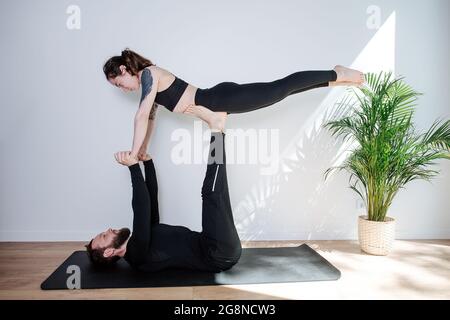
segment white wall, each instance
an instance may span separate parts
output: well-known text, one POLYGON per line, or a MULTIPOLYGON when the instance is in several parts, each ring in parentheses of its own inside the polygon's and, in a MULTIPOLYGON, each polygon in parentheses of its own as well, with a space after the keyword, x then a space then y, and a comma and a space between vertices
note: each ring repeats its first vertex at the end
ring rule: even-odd
MULTIPOLYGON (((109 56, 119 54, 126 45, 193 85, 205 88, 223 81, 246 82, 271 81, 301 70, 331 69, 336 64, 353 65, 365 71, 375 71, 385 66, 406 77, 407 82, 425 95, 420 98, 415 121, 420 130, 429 127, 437 116, 449 119, 449 5, 447 0, 417 1, 255 1, 118 1, 1 1, 0 8, 1 51, 0 184, 0 241, 86 240, 107 227, 132 226, 131 185, 128 169, 115 163, 113 153, 131 148, 134 113, 139 103, 139 94, 125 94, 105 82, 101 67, 109 56), (68 5, 78 5, 81 10, 81 29, 69 30, 66 26, 68 5), (373 5, 380 9, 382 29, 371 29, 367 23, 374 16, 366 10, 373 5), (387 45, 373 43, 377 37, 387 45)), ((347 185, 347 176, 343 172, 324 183, 322 174, 336 159, 340 145, 318 126, 342 93, 341 89, 322 88, 291 96, 268 108, 250 113, 229 115, 228 130, 250 129, 260 133, 272 129, 279 130, 278 151, 283 168, 270 175, 262 175, 263 164, 233 164, 231 155, 227 157, 230 194, 237 227, 242 240, 271 239, 356 239, 357 198, 347 185)), ((170 136, 181 127, 194 133, 194 119, 160 108, 155 132, 150 147, 158 172, 161 222, 187 226, 196 231, 201 231, 201 204, 200 191, 206 164, 175 165, 170 154, 177 143, 170 136)), ((431 182, 414 181, 395 199, 389 214, 397 219, 397 238, 450 238, 450 163, 441 161, 442 174, 431 182)))

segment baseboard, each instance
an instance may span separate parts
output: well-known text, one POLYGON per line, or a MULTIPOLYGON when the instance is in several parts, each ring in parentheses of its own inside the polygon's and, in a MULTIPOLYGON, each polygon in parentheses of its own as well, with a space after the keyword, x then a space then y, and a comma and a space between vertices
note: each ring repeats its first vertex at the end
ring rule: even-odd
MULTIPOLYGON (((97 231, 84 232, 78 231, 0 231, 0 242, 16 242, 59 241, 63 242, 68 241, 89 241, 97 231)), ((294 232, 274 232, 252 233, 241 233, 240 231, 239 235, 242 241, 261 241, 300 240, 357 240, 357 232, 340 233, 326 232, 294 232)), ((418 232, 398 231, 396 234, 396 239, 450 239, 450 231, 446 229, 434 230, 431 232, 418 232)))

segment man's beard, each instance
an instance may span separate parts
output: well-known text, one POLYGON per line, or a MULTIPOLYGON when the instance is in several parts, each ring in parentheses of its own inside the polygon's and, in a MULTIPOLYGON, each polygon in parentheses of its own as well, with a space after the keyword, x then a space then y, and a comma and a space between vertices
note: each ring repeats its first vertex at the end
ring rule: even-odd
POLYGON ((121 247, 126 241, 129 237, 131 232, 130 229, 126 228, 121 228, 113 241, 113 248, 117 249, 121 247))

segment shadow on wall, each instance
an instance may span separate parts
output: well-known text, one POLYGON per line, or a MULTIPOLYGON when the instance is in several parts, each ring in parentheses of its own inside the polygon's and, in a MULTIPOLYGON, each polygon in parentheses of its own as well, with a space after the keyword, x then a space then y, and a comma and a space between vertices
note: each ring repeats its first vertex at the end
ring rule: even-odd
MULTIPOLYGON (((334 139, 321 125, 349 111, 333 107, 344 89, 335 87, 318 106, 286 149, 279 159, 281 170, 277 173, 259 180, 237 205, 234 211, 236 226, 240 234, 245 234, 244 239, 249 240, 264 238, 269 238, 336 239, 350 238, 357 229, 348 227, 349 220, 356 228, 356 219, 360 210, 353 206, 357 198, 348 187, 347 179, 342 175, 330 175, 325 184, 324 173, 331 166, 339 165, 343 160, 345 146, 341 139, 334 139), (297 201, 294 207, 286 207, 285 203, 291 203, 297 199, 301 194, 301 201, 297 201), (278 228, 280 235, 273 234, 268 236, 264 233, 278 228)), ((381 70, 395 70, 395 48, 396 12, 389 9, 385 19, 375 30, 367 29, 373 34, 363 48, 357 53, 350 67, 367 72, 375 72, 381 70)))
POLYGON ((329 224, 342 218, 342 214, 351 214, 355 216, 354 212, 342 212, 336 200, 341 196, 329 193, 336 190, 347 192, 346 182, 336 176, 330 175, 325 183, 324 174, 326 169, 335 164, 337 158, 341 155, 343 144, 341 140, 332 138, 328 131, 322 128, 321 124, 341 115, 344 110, 329 108, 320 117, 313 119, 315 123, 310 130, 301 130, 301 134, 294 139, 292 147, 288 147, 289 155, 281 155, 279 162, 280 169, 275 174, 263 177, 237 205, 234 211, 236 226, 239 233, 244 233, 251 229, 251 235, 241 240, 254 240, 263 235, 263 230, 270 230, 277 223, 283 223, 283 213, 290 215, 290 225, 282 226, 287 236, 296 232, 295 227, 301 225, 303 230, 308 229, 307 239, 315 238, 326 232, 331 237, 342 237, 348 234, 345 226, 330 231, 329 224), (293 202, 300 193, 303 201, 296 203, 296 207, 287 214, 282 207, 286 201, 293 202), (332 202, 324 204, 327 200, 332 202))

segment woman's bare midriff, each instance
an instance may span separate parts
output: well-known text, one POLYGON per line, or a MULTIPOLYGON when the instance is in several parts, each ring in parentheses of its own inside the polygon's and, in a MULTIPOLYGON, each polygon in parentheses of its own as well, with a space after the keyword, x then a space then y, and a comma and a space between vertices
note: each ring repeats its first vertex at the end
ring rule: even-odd
MULTIPOLYGON (((180 99, 173 110, 173 112, 183 113, 189 105, 195 104, 195 95, 198 88, 189 84, 185 90, 180 99)), ((175 77, 173 74, 166 70, 157 66, 149 66, 155 71, 156 71, 159 78, 158 90, 156 91, 160 92, 168 88, 172 84, 175 79, 175 77)))

